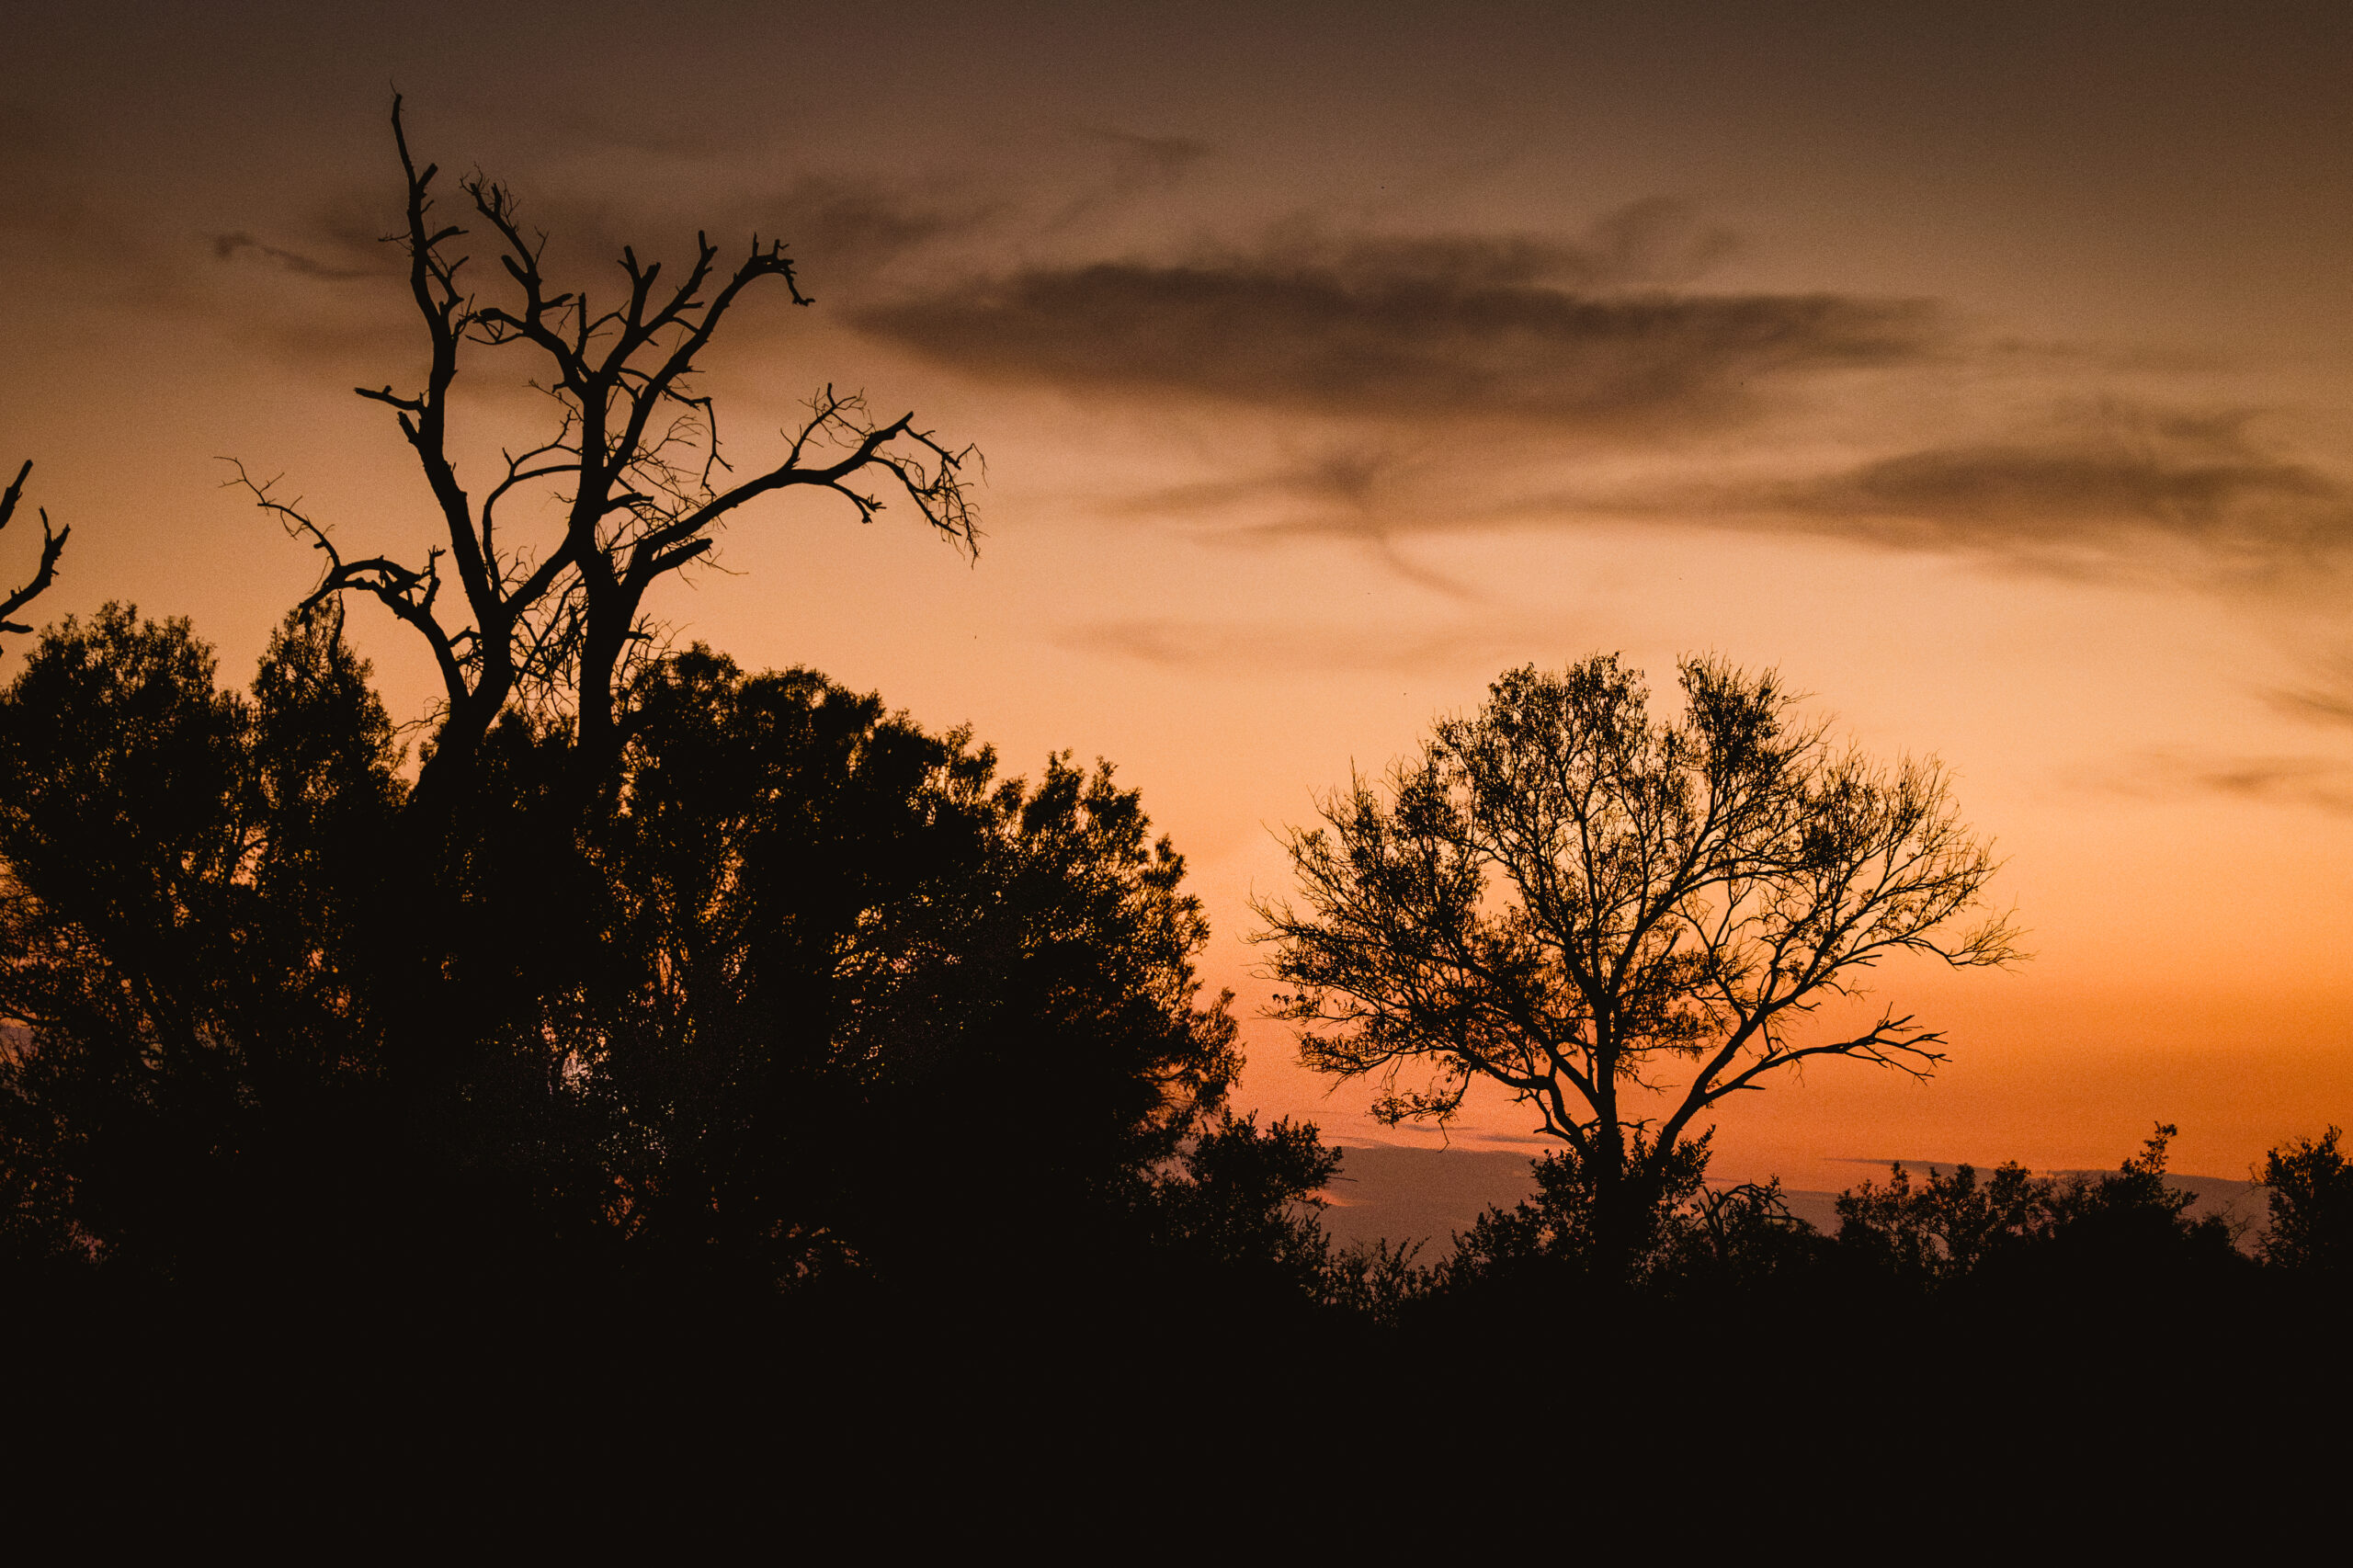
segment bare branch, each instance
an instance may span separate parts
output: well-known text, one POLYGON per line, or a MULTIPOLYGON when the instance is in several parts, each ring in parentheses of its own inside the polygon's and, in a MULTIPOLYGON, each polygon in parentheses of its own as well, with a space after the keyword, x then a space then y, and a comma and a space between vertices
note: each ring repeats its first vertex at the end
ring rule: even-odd
POLYGON ((298 606, 302 612, 348 591, 366 592, 424 636, 434 654, 449 701, 458 701, 467 691, 465 646, 479 642, 470 631, 446 632, 433 613, 440 585, 438 563, 442 552, 438 547, 428 551, 426 564, 420 571, 382 557, 347 562, 324 527, 301 509, 300 501, 281 502, 271 494, 276 481, 255 481, 237 459, 222 458, 237 472, 226 484, 246 490, 257 507, 276 517, 290 537, 305 540, 327 559, 321 580, 298 606))
MULTIPOLYGON (((50 588, 55 580, 57 565, 72 529, 53 528, 44 507, 39 511, 43 531, 43 544, 33 576, 18 588, 0 597, 0 632, 29 633, 30 626, 9 619, 50 588)), ((32 465, 31 460, 26 460, 0 499, 0 530, 4 530, 14 517, 32 465)))

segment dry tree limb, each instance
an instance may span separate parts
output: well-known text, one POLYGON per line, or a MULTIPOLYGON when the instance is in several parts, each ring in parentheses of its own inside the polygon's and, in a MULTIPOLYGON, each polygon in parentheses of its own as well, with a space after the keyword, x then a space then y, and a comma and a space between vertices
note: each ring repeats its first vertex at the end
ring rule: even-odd
MULTIPOLYGON (((31 627, 10 618, 47 590, 55 581, 56 569, 71 530, 53 528, 45 507, 39 510, 43 530, 43 546, 34 575, 24 585, 0 598, 0 632, 29 633, 31 627)), ((0 530, 5 530, 16 512, 33 462, 28 459, 0 498, 0 530)))

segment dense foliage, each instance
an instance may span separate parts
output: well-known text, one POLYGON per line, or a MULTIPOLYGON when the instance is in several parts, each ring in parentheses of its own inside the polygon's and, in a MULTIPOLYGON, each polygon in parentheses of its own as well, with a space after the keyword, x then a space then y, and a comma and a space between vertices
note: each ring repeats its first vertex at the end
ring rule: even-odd
POLYGON ((1291 1203, 1322 1183, 1331 1160, 1303 1130, 1233 1120, 1222 1106, 1239 1062, 1224 997, 1201 1004, 1191 964, 1207 933, 1175 853, 1109 773, 1051 757, 1036 783, 1006 778, 965 734, 936 736, 805 671, 751 677, 699 648, 652 668, 636 695, 626 759, 585 827, 557 788, 560 747, 518 715, 493 732, 482 790, 422 829, 405 807, 393 733, 330 616, 289 621, 245 696, 217 689, 212 656, 188 627, 115 608, 51 631, 0 699, 0 862, 6 873, 0 1009, 19 1026, 0 1073, 0 1182, 14 1258, 205 1288, 325 1270, 410 1278, 650 1279, 757 1295, 844 1274, 901 1289, 952 1277, 974 1290, 1164 1271, 1170 1251, 1313 1274, 1291 1203))

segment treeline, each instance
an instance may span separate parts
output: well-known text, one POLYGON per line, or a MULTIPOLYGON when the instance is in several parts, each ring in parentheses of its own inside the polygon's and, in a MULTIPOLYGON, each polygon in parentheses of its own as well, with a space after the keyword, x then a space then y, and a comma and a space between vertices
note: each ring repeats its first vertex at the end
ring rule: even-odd
POLYGON ((1836 1230, 1827 1236, 1787 1210, 1775 1184, 1711 1188, 1703 1184, 1704 1156, 1689 1162, 1677 1188, 1665 1195, 1631 1277, 1597 1269, 1591 1185, 1572 1155, 1552 1154, 1536 1161, 1537 1192, 1509 1210, 1491 1210, 1459 1238, 1454 1255, 1441 1266, 1402 1278, 1393 1310, 1484 1312, 1544 1298, 1613 1290, 1668 1301, 1709 1302, 1790 1293, 1881 1303, 2015 1306, 2135 1301, 2151 1308, 2287 1290, 2320 1296, 2353 1284, 2353 1176, 2336 1130, 2273 1150, 2261 1171, 2270 1221, 2256 1232, 2220 1214, 2192 1215, 2195 1195, 2166 1182, 2167 1148, 2178 1129, 2164 1124, 2111 1174, 2035 1175, 2011 1162, 1986 1175, 1967 1165, 1916 1178, 1902 1165, 1838 1196, 1836 1230))
POLYGON ((510 711, 489 733, 471 791, 419 832, 396 733, 328 608, 287 620, 244 693, 221 689, 211 653, 187 626, 113 608, 49 631, 0 696, 0 1010, 16 1023, 0 1066, 0 1232, 10 1300, 240 1314, 257 1301, 302 1301, 312 1327, 385 1321, 603 1323, 614 1312, 728 1322, 756 1336, 797 1321, 984 1324, 1047 1349, 1173 1332, 1241 1339, 1288 1327, 1406 1339, 1597 1313, 1745 1312, 1779 1301, 1883 1314, 1984 1302, 2222 1298, 2341 1288, 2353 1263, 2353 1180, 2335 1131, 2270 1156, 2271 1225, 2255 1253, 2164 1180, 2167 1127, 2109 1176, 2036 1177, 2015 1166, 1868 1183, 1841 1198, 1835 1236, 1793 1220, 1769 1187, 1709 1188, 1702 1142, 1660 1187, 1639 1246, 1598 1246, 1593 1179, 1571 1153, 1540 1160, 1531 1200, 1485 1216, 1435 1266, 1406 1247, 1335 1248, 1312 1202, 1339 1162, 1313 1128, 1236 1117, 1226 1104, 1240 1063, 1227 997, 1202 998, 1192 967, 1208 932, 1177 857, 1109 772, 1051 757, 1035 779, 1008 778, 967 733, 937 735, 807 671, 752 676, 700 646, 645 665, 631 687, 621 760, 583 812, 563 721, 510 711))
POLYGON ((1177 858, 1109 773, 1051 757, 1035 780, 1008 779, 966 733, 935 735, 805 671, 752 676, 700 647, 647 667, 632 691, 628 744, 583 819, 562 723, 510 712, 489 733, 475 786, 422 833, 407 801, 398 738, 328 609, 287 622, 244 695, 217 689, 212 653, 187 627, 113 608, 50 631, 0 699, 0 861, 6 872, 0 1008, 19 1026, 0 1065, 0 1236, 11 1272, 214 1296, 325 1281, 375 1297, 631 1290, 756 1302, 799 1292, 1165 1291, 1196 1277, 1314 1271, 1312 1234, 1290 1212, 1333 1165, 1309 1131, 1234 1119, 1224 1106, 1239 1061, 1224 997, 1201 1001, 1191 966, 1207 932, 1177 858))

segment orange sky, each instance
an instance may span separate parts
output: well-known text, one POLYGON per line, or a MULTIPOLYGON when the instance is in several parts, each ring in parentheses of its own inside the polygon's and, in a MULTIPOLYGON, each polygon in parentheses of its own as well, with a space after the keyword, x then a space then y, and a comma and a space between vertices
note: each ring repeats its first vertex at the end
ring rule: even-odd
MULTIPOLYGON (((1752 6, 1312 7, 899 6, 883 21, 814 7, 513 6, 487 28, 460 7, 230 6, 178 20, 151 6, 30 4, 0 66, 0 266, 8 287, 0 456, 35 459, 33 498, 76 531, 49 616, 117 598, 193 618, 235 672, 313 579, 312 557, 220 485, 222 454, 275 474, 351 541, 416 548, 431 517, 389 421, 347 389, 407 377, 417 357, 384 233, 398 190, 383 116, 396 80, 425 154, 511 180, 566 264, 759 229, 790 240, 816 309, 748 315, 708 378, 741 460, 756 460, 796 401, 831 379, 986 451, 983 553, 972 564, 891 514, 866 530, 823 506, 754 513, 661 614, 752 665, 809 664, 943 727, 968 720, 1018 768, 1057 747, 1111 758, 1188 855, 1218 932, 1207 975, 1257 1005, 1245 899, 1284 888, 1277 829, 1358 765, 1377 770, 1506 667, 1618 649, 1662 677, 1685 650, 1778 666, 1872 751, 1938 753, 1972 821, 1999 840, 2034 961, 2013 975, 1887 975, 1886 996, 1949 1028, 1953 1063, 1930 1085, 1834 1063, 1728 1113, 1719 1172, 1835 1188, 1873 1156, 2109 1165, 2166 1118, 2181 1168, 2234 1176, 2279 1138, 2353 1120, 2353 631, 2345 609, 2352 538, 2353 20, 2339 7, 1752 6)), ((1254 1022, 1245 1100, 1364 1139, 1363 1096, 1307 1080, 1277 1027, 1254 1022)), ((395 702, 420 708, 429 676, 415 649, 358 615, 395 702)), ((530 394, 485 382, 475 455, 529 429, 530 394)), ((1531 1119, 1483 1105, 1456 1135, 1517 1137, 1531 1119)), ((13 582, 25 540, 0 539, 0 577, 13 582)))

